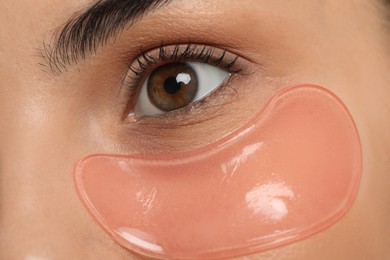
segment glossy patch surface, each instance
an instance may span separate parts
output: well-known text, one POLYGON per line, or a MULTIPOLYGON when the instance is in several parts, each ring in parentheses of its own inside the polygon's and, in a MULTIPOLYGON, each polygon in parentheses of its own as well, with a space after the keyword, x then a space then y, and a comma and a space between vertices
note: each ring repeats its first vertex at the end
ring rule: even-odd
POLYGON ((112 238, 124 247, 144 255, 160 258, 189 259, 210 259, 250 254, 297 241, 323 230, 338 220, 351 206, 359 185, 361 170, 361 150, 359 138, 355 125, 347 109, 335 95, 321 87, 305 85, 282 90, 273 97, 254 120, 222 140, 203 148, 188 152, 167 154, 163 156, 131 155, 127 156, 111 155, 94 155, 81 160, 75 168, 75 182, 80 197, 91 214, 112 238))

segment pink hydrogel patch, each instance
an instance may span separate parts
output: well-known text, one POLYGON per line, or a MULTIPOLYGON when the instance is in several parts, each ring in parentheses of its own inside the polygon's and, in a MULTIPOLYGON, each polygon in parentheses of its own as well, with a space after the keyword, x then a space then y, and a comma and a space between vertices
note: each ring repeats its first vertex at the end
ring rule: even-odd
POLYGON ((252 121, 222 140, 206 147, 192 151, 159 155, 94 155, 81 160, 75 169, 75 182, 80 197, 91 214, 111 237, 121 245, 140 254, 160 258, 189 259, 210 259, 250 254, 297 241, 325 229, 342 217, 351 206, 358 188, 361 172, 361 150, 359 138, 355 125, 347 109, 335 95, 321 87, 305 85, 286 89, 276 94, 252 121))

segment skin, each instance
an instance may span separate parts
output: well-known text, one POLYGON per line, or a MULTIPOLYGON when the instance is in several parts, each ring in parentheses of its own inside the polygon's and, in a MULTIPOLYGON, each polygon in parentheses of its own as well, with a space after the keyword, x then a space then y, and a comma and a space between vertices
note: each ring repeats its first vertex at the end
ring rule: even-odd
POLYGON ((236 1, 217 0, 213 1, 184 0, 175 2, 141 21, 87 59, 60 75, 54 75, 38 64, 43 62, 39 52, 43 39, 50 40, 51 34, 76 11, 85 8, 90 1, 38 0, 1 0, 0 11, 0 117, 2 122, 0 132, 0 259, 136 259, 140 258, 116 244, 96 224, 80 202, 76 194, 72 178, 72 170, 76 161, 90 154, 105 153, 116 154, 159 151, 165 149, 182 150, 209 143, 250 119, 259 108, 257 102, 266 100, 276 89, 306 83, 322 85, 340 97, 353 115, 361 137, 363 152, 363 176, 357 198, 349 212, 338 222, 327 230, 296 243, 242 259, 385 259, 390 253, 390 174, 390 134, 387 128, 390 124, 390 64, 386 23, 381 7, 375 3, 361 0, 333 1, 329 0, 263 1, 254 0, 236 1), (196 123, 198 111, 184 117, 191 122, 182 128, 178 128, 179 119, 145 121, 141 124, 122 119, 128 105, 128 93, 120 91, 119 78, 127 70, 121 56, 134 60, 139 46, 158 47, 161 40, 175 44, 183 38, 210 45, 223 46, 241 56, 251 73, 237 76, 232 84, 237 91, 236 95, 222 95, 210 101, 220 106, 205 106, 216 115, 210 122, 196 123), (171 125, 172 131, 157 132, 161 125, 171 125), (189 136, 196 136, 194 143, 185 143, 189 136), (154 136, 156 142, 147 141, 149 136, 154 136))

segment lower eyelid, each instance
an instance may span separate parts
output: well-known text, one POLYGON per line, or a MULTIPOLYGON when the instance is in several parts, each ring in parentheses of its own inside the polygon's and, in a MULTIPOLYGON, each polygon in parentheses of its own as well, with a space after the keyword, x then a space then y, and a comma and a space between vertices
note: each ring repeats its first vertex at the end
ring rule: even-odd
POLYGON ((183 126, 199 124, 205 120, 210 120, 218 116, 218 112, 226 106, 239 100, 239 92, 234 85, 234 82, 238 79, 236 75, 232 75, 219 87, 200 100, 193 102, 189 105, 180 109, 168 112, 160 115, 141 117, 135 122, 143 125, 154 126, 157 128, 175 128, 179 126, 183 126))
POLYGON ((162 115, 150 117, 145 117, 141 119, 132 121, 132 118, 125 119, 119 133, 124 146, 129 153, 134 152, 158 154, 170 151, 186 151, 212 143, 231 133, 246 123, 253 119, 253 116, 260 112, 268 99, 276 91, 275 85, 266 83, 266 80, 261 81, 265 77, 256 77, 259 75, 241 75, 237 74, 232 76, 227 82, 204 99, 194 103, 190 106, 162 115))

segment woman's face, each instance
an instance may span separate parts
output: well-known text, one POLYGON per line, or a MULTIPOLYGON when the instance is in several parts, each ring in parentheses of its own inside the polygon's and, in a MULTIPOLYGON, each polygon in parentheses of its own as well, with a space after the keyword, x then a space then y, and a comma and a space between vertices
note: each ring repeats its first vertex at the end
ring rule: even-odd
MULTIPOLYGON (((92 154, 143 154, 190 150, 206 145, 233 131, 253 118, 267 99, 279 89, 308 83, 325 87, 334 93, 345 103, 354 119, 361 138, 363 157, 362 178, 355 202, 345 216, 326 230, 291 244, 263 252, 247 259, 383 259, 389 254, 390 234, 390 135, 387 128, 390 124, 390 49, 384 7, 373 1, 314 1, 310 0, 278 1, 174 0, 145 14, 130 26, 123 26, 110 36, 105 43, 97 43, 96 48, 81 48, 81 37, 72 42, 58 36, 63 26, 77 12, 84 11, 95 1, 47 0, 3 0, 0 9, 1 36, 0 41, 0 116, 2 124, 0 130, 0 259, 137 259, 141 257, 118 245, 95 223, 78 198, 72 178, 73 167, 78 160, 92 154), (159 49, 162 44, 172 46, 189 42, 227 50, 230 57, 239 56, 235 69, 246 71, 236 75, 231 87, 214 93, 204 103, 178 113, 138 120, 132 113, 142 87, 142 80, 127 82, 130 65, 136 66, 140 50, 159 49), (65 44, 61 46, 55 43, 59 37, 65 44)), ((95 37, 108 31, 98 30, 91 37, 95 37)))

